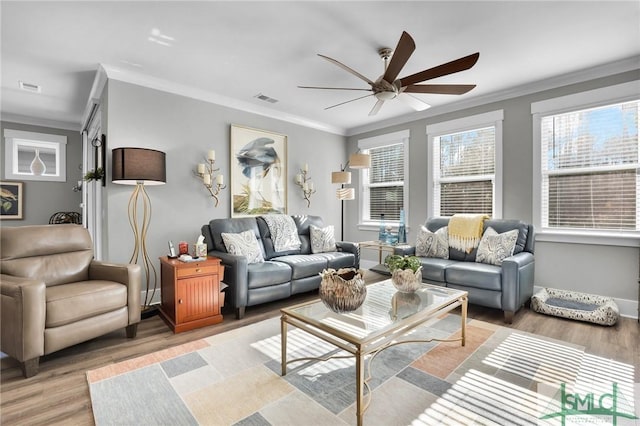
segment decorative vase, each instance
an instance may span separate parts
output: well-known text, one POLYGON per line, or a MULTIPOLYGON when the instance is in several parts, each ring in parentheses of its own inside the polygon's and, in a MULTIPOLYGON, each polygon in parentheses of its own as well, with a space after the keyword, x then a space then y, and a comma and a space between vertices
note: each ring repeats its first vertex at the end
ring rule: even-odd
POLYGON ((321 300, 328 308, 337 313, 349 312, 355 310, 361 306, 365 299, 367 291, 364 279, 364 271, 353 268, 342 268, 336 271, 336 269, 324 269, 320 275, 322 279, 319 288, 319 295, 321 300))
POLYGON ((421 286, 422 280, 422 267, 419 267, 415 272, 411 269, 397 269, 392 272, 391 279, 392 283, 397 290, 401 292, 409 293, 414 292, 421 286))
POLYGON ((31 161, 30 169, 33 175, 38 176, 39 176, 43 175, 46 170, 46 167, 43 161, 40 159, 39 154, 39 149, 35 149, 35 156, 32 162, 31 161))

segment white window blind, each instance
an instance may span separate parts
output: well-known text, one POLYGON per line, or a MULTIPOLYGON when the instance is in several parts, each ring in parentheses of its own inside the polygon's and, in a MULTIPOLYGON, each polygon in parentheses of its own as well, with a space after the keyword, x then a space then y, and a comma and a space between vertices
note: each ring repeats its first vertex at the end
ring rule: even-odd
POLYGON ((399 221, 401 211, 404 207, 404 173, 405 163, 403 142, 390 145, 368 149, 367 151, 371 156, 371 168, 364 173, 365 177, 364 183, 365 193, 369 195, 368 212, 368 220, 379 220, 382 213, 387 221, 399 221))
POLYGON ((457 213, 479 213, 493 215, 496 160, 496 126, 490 126, 437 136, 433 138, 434 153, 433 158, 434 182, 433 201, 435 215, 450 216, 457 213))
POLYGON ((640 190, 638 120, 640 101, 630 101, 540 117, 541 161, 541 221, 544 228, 594 230, 633 231, 640 230, 639 211, 640 190))

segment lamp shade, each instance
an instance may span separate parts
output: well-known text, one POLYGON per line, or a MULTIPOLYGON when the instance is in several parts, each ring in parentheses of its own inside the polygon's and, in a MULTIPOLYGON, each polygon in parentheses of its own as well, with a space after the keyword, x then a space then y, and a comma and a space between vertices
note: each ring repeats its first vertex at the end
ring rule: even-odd
POLYGON ((340 188, 336 190, 336 195, 339 200, 351 200, 355 199, 355 192, 354 188, 340 188))
POLYGON ((370 168, 371 164, 371 156, 368 154, 359 153, 355 153, 350 156, 349 163, 349 167, 356 169, 370 168))
POLYGON ((112 182, 117 184, 134 185, 141 183, 148 185, 163 185, 166 181, 166 157, 164 152, 151 149, 126 147, 124 148, 117 148, 112 150, 112 182))
POLYGON ((351 182, 351 172, 341 171, 337 172, 332 172, 331 175, 331 183, 336 184, 350 184, 351 182))

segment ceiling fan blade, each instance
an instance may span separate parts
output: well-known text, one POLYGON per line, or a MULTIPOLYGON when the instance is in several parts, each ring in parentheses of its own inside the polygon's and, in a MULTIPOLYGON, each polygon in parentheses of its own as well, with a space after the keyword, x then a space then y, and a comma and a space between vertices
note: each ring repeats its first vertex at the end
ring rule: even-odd
POLYGON ((328 87, 308 86, 297 86, 298 88, 311 89, 316 89, 337 90, 346 90, 365 91, 371 91, 371 89, 352 88, 332 87, 328 87))
POLYGON ((373 93, 371 93, 371 94, 360 97, 343 102, 337 104, 324 108, 326 110, 339 106, 361 99, 371 96, 373 96, 373 93))
POLYGON ((412 108, 417 111, 422 111, 427 109, 431 107, 430 105, 420 99, 406 93, 401 93, 397 98, 412 108))
POLYGON ((428 69, 400 79, 400 83, 401 87, 409 86, 423 81, 447 75, 468 69, 474 66, 479 57, 479 51, 473 54, 429 69, 428 69))
POLYGON ((369 116, 373 116, 377 114, 381 108, 385 101, 383 99, 379 99, 368 114, 369 116))
POLYGON ((369 79, 356 71, 336 60, 324 55, 320 54, 317 55, 336 65, 355 76, 361 79, 371 85, 375 84, 369 79))
POLYGON ((475 85, 471 85, 453 84, 449 85, 445 84, 441 85, 433 85, 429 84, 427 85, 411 85, 404 87, 404 92, 409 93, 420 93, 441 94, 460 95, 468 92, 477 86, 475 85))
POLYGON ((385 72, 383 79, 389 83, 393 83, 415 49, 415 43, 411 36, 406 32, 403 31, 401 36, 385 72))

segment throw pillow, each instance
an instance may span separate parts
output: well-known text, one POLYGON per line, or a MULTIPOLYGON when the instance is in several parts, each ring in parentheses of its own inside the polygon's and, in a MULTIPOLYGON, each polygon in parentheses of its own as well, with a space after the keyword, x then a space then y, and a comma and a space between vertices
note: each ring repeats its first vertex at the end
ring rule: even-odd
POLYGON ((439 229, 434 233, 422 226, 418 233, 415 252, 416 256, 422 256, 435 258, 448 259, 449 257, 448 230, 446 226, 439 229))
POLYGON ((334 234, 334 226, 331 225, 324 228, 321 228, 310 224, 310 229, 311 249, 312 253, 316 253, 329 252, 336 251, 336 244, 334 234))
POLYGON ((262 251, 252 230, 248 230, 238 234, 230 233, 221 233, 224 244, 228 252, 235 255, 245 256, 249 263, 260 263, 264 262, 262 251))
POLYGON ((479 244, 476 256, 476 262, 490 264, 498 266, 502 264, 504 259, 513 255, 514 250, 518 236, 518 230, 513 230, 498 234, 493 228, 488 227, 483 236, 479 244))

